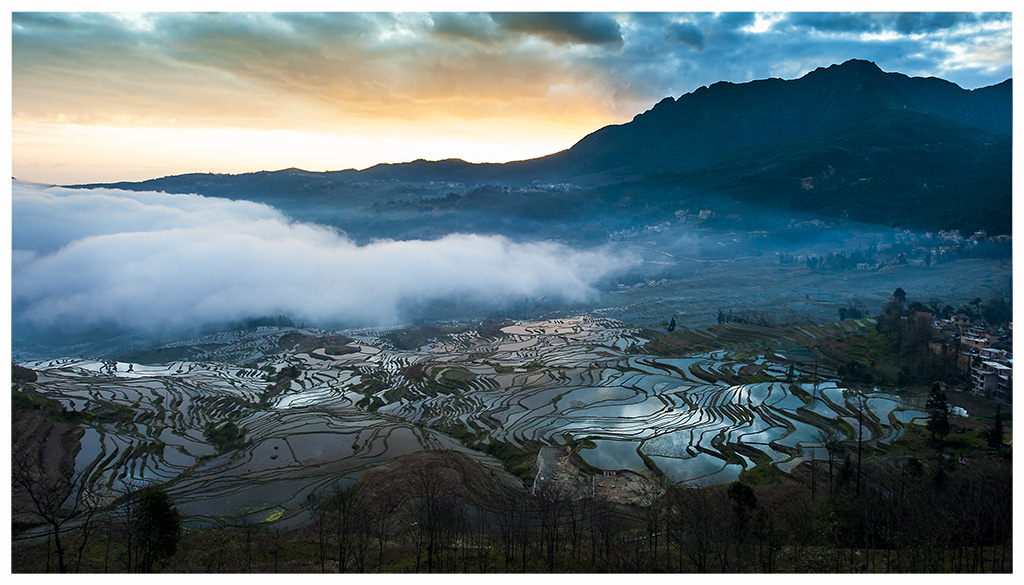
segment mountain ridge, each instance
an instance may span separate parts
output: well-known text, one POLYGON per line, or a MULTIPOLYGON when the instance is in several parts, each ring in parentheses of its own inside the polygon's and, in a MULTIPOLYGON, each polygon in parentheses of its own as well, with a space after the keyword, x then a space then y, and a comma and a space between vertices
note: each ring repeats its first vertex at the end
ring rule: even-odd
POLYGON ((666 97, 627 123, 605 126, 583 137, 570 148, 542 157, 504 163, 471 163, 458 159, 379 164, 365 169, 316 172, 289 169, 232 175, 178 175, 139 182, 99 183, 72 186, 191 192, 239 199, 239 193, 271 203, 305 198, 322 203, 352 195, 341 186, 375 182, 400 184, 389 192, 375 191, 376 202, 402 189, 415 193, 414 185, 450 184, 453 191, 465 193, 484 184, 520 188, 566 183, 594 191, 594 202, 627 183, 646 190, 646 202, 669 207, 709 195, 722 195, 743 202, 904 226, 1009 230, 1012 128, 1012 80, 970 91, 937 77, 909 77, 901 73, 884 72, 873 62, 855 59, 814 70, 795 80, 772 78, 741 83, 717 82, 675 98, 666 97), (962 204, 979 193, 986 197, 981 211, 962 204))

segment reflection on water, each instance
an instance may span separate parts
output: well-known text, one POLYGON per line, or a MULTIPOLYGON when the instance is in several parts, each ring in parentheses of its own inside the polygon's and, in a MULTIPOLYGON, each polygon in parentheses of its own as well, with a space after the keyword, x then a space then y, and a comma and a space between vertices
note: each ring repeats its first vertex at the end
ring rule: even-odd
POLYGON ((665 474, 669 481, 676 483, 681 482, 696 485, 708 485, 731 482, 736 480, 743 469, 743 465, 735 464, 727 464, 724 460, 705 453, 698 453, 697 455, 687 458, 675 458, 656 455, 650 456, 654 463, 665 474))
MULTIPOLYGON (((483 338, 471 332, 437 340, 415 351, 398 351, 366 331, 357 336, 360 351, 335 358, 321 354, 274 355, 245 368, 225 364, 178 362, 161 367, 92 360, 57 360, 24 364, 46 373, 50 395, 76 407, 124 405, 134 413, 130 421, 93 428, 86 426, 75 468, 99 462, 105 479, 171 481, 171 491, 191 513, 207 514, 295 508, 309 494, 399 456, 424 449, 457 448, 499 469, 497 461, 465 447, 435 429, 449 429, 452 435, 522 446, 533 441, 551 445, 588 438, 595 447, 579 451, 586 463, 601 469, 644 471, 649 464, 672 481, 711 483, 730 481, 751 464, 750 447, 785 471, 809 456, 823 429, 839 430, 838 420, 855 421, 862 395, 826 381, 789 386, 786 367, 774 351, 735 359, 727 349, 678 359, 637 354, 644 341, 637 332, 609 319, 578 317, 506 326, 503 336, 483 338), (243 433, 243 447, 220 455, 203 433, 209 426, 232 420, 243 433), (264 375, 293 363, 303 367, 287 391, 263 401, 269 381, 264 375), (757 383, 737 383, 756 372, 757 383)), ((910 421, 924 416, 919 402, 877 391, 863 393, 869 441, 891 442, 910 421)))
POLYGON ((83 472, 90 465, 101 455, 103 446, 101 437, 98 431, 92 428, 86 427, 84 435, 80 438, 80 450, 76 456, 75 461, 75 472, 83 472))
POLYGON ((625 470, 642 471, 647 467, 637 452, 638 443, 630 441, 606 440, 594 440, 595 448, 580 449, 579 454, 589 464, 600 469, 613 470, 625 470))

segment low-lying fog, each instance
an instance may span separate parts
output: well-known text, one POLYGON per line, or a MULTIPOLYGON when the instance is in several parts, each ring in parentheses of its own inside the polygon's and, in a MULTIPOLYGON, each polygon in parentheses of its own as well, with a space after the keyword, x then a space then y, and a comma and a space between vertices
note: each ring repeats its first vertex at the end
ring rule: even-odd
MULTIPOLYGON (((552 230, 562 241, 537 239, 537 225, 517 233, 514 219, 504 218, 505 233, 471 234, 436 223, 437 238, 422 239, 382 233, 393 238, 355 242, 338 227, 296 221, 266 204, 190 195, 98 189, 88 190, 38 186, 14 181, 13 188, 12 313, 14 358, 64 352, 94 335, 129 335, 163 341, 258 318, 284 315, 299 323, 328 328, 399 325, 430 318, 505 316, 544 309, 604 310, 606 314, 648 327, 674 315, 707 321, 716 310, 787 305, 787 315, 803 314, 790 300, 817 304, 819 314, 849 298, 881 299, 899 285, 913 295, 913 280, 922 278, 921 297, 942 291, 952 295, 985 296, 976 290, 1008 288, 1009 272, 989 278, 955 278, 949 268, 910 273, 912 267, 833 274, 815 274, 804 268, 805 255, 879 248, 908 236, 887 228, 842 227, 774 218, 771 230, 696 210, 680 211, 655 223, 624 224, 620 216, 609 222, 601 244, 566 244, 572 226, 552 230)), ((590 222, 586 230, 600 230, 603 224, 590 222)))
POLYGON ((192 330, 212 324, 280 314, 306 322, 343 322, 355 325, 389 325, 408 317, 404 308, 457 296, 497 308, 522 299, 546 297, 569 302, 581 302, 595 295, 594 283, 635 263, 631 256, 608 248, 576 249, 554 242, 513 242, 499 235, 450 234, 432 241, 379 240, 360 246, 328 227, 293 221, 267 205, 198 196, 111 190, 74 190, 15 184, 13 192, 12 294, 15 317, 24 325, 73 327, 109 323, 140 331, 192 330))

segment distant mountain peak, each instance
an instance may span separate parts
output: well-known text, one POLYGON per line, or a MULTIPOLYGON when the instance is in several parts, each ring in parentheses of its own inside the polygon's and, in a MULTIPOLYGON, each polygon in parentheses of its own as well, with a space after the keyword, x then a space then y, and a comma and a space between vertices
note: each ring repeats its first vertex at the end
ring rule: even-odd
POLYGON ((833 64, 826 68, 827 69, 861 70, 883 72, 879 66, 875 63, 873 61, 853 58, 846 61, 840 64, 833 64))

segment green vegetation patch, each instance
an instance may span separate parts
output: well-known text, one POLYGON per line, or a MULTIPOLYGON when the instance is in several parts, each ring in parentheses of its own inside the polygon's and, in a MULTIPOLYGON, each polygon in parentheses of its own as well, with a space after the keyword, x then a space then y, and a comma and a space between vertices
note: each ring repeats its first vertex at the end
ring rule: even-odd
POLYGON ((451 334, 466 331, 467 328, 444 327, 428 326, 422 326, 413 328, 392 330, 382 337, 390 342, 396 349, 409 351, 418 349, 436 339, 446 337, 451 334))
POLYGON ((228 421, 220 424, 214 423, 208 423, 204 431, 204 436, 216 449, 218 453, 223 453, 240 448, 244 446, 244 431, 231 421, 228 421))
POLYGON ((301 376, 302 371, 298 366, 290 365, 275 373, 272 371, 266 375, 266 379, 272 383, 265 390, 261 395, 259 403, 262 408, 269 405, 271 401, 291 387, 291 382, 301 376))
POLYGON ((506 443, 492 440, 493 441, 481 447, 483 451, 501 461, 506 470, 528 484, 533 482, 537 456, 543 444, 537 441, 526 441, 521 449, 506 443))
POLYGON ((34 370, 12 363, 12 382, 21 384, 35 382, 38 378, 37 374, 34 370))
POLYGON ((61 406, 58 401, 48 398, 36 392, 22 389, 15 389, 12 393, 12 409, 24 411, 41 411, 45 414, 55 413, 61 411, 61 406))
POLYGON ((325 336, 316 336, 294 331, 282 335, 278 340, 276 351, 288 350, 300 353, 309 353, 317 349, 324 349, 327 355, 341 355, 360 352, 358 348, 348 345, 354 343, 353 339, 341 335, 325 336))
POLYGON ((660 355, 675 356, 707 352, 751 344, 760 344, 765 341, 783 338, 788 330, 769 326, 741 323, 720 323, 705 330, 695 329, 679 329, 648 342, 644 347, 648 352, 660 355))
POLYGON ((514 321, 507 319, 489 319, 482 322, 476 329, 477 334, 483 339, 503 337, 505 334, 500 330, 504 327, 514 324, 514 321))

